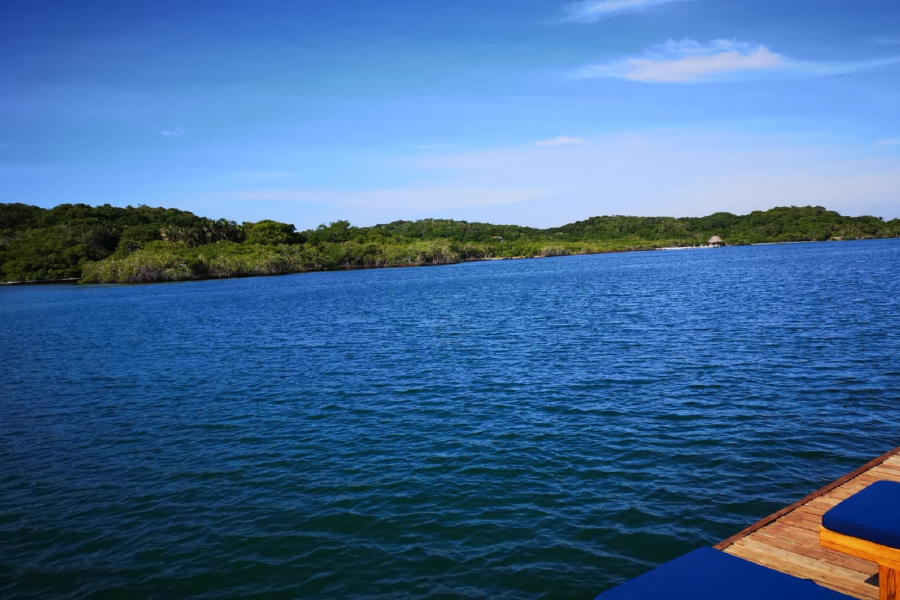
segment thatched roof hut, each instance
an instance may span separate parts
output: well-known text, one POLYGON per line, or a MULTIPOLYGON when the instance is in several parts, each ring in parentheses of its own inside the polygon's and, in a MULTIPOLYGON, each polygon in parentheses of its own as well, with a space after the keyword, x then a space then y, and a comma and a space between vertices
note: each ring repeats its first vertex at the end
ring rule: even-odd
POLYGON ((708 241, 708 245, 713 246, 719 247, 725 245, 723 240, 719 236, 715 235, 708 241))

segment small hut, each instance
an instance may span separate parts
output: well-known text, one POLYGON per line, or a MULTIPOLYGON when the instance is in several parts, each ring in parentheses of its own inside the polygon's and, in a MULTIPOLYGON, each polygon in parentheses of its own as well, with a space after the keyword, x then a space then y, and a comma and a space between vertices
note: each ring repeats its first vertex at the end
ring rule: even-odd
POLYGON ((723 247, 725 244, 723 240, 718 236, 716 236, 718 235, 714 236, 708 241, 708 245, 712 247, 723 247))

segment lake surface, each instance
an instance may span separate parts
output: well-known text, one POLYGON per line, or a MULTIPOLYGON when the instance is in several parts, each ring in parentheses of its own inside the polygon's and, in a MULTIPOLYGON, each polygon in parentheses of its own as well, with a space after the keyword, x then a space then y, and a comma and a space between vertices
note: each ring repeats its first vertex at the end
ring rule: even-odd
POLYGON ((701 545, 713 544, 900 443, 900 239, 604 255, 142 286, 61 286, 0 289, 0 596, 30 598, 591 598, 603 589, 701 545))

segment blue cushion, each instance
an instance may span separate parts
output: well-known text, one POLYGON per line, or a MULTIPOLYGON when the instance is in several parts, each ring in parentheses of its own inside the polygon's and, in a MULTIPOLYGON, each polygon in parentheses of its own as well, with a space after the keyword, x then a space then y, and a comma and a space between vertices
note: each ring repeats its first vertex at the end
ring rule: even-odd
POLYGON ((822 523, 825 528, 835 532, 891 547, 900 549, 900 483, 889 481, 878 481, 843 501, 824 514, 822 523))
POLYGON ((848 600, 850 597, 817 585, 810 581, 793 577, 705 546, 599 595, 596 600, 639 600, 643 599, 690 600, 848 600))

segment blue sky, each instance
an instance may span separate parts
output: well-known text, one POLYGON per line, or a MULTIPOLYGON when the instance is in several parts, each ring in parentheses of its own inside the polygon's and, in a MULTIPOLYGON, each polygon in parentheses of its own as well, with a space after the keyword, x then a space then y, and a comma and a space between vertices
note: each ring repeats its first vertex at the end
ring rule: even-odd
POLYGON ((307 228, 342 218, 358 225, 431 217, 549 226, 603 214, 692 216, 724 210, 741 214, 778 205, 822 205, 845 214, 900 217, 900 2, 889 0, 460 0, 449 2, 413 0, 95 1, 0 0, 0 202, 22 202, 48 207, 67 202, 178 207, 206 216, 240 221, 273 218, 307 228))

